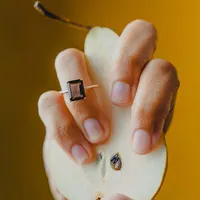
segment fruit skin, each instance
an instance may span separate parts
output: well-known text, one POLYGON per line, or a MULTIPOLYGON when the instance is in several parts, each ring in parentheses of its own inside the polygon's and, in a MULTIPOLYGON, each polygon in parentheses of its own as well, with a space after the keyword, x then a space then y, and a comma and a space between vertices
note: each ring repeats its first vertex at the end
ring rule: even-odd
POLYGON ((93 83, 97 83, 101 86, 96 90, 99 102, 112 121, 112 136, 110 140, 107 144, 97 147, 97 152, 102 152, 102 158, 101 160, 88 165, 80 166, 74 163, 65 153, 56 142, 52 140, 46 141, 44 145, 45 163, 57 187, 61 194, 70 200, 97 200, 99 194, 103 194, 105 196, 117 193, 120 193, 135 199, 136 200, 149 200, 153 198, 162 184, 166 170, 167 156, 167 151, 164 139, 163 137, 159 147, 149 154, 141 156, 134 153, 131 148, 131 144, 130 109, 113 106, 109 100, 109 86, 107 80, 109 72, 109 67, 111 62, 112 54, 116 47, 118 42, 119 36, 111 30, 107 28, 94 27, 88 34, 85 41, 85 52, 88 63, 88 69, 92 77, 93 83), (110 164, 110 160, 115 153, 119 153, 121 158, 122 166, 121 170, 113 170, 110 164))

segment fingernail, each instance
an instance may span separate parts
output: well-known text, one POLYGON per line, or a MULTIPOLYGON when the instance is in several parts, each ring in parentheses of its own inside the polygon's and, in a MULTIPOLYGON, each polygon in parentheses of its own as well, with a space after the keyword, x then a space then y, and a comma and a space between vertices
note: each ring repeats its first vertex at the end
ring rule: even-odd
POLYGON ((71 150, 71 152, 73 156, 76 160, 78 164, 82 164, 88 159, 88 155, 85 149, 80 145, 74 145, 71 150))
POLYGON ((119 81, 115 83, 112 89, 112 92, 111 97, 113 102, 116 103, 128 103, 130 99, 130 88, 129 84, 123 83, 125 82, 119 82, 119 81))
POLYGON ((94 142, 94 141, 98 141, 103 135, 103 131, 99 123, 96 119, 91 118, 86 120, 85 119, 84 125, 85 129, 90 140, 94 142))
POLYGON ((136 153, 141 154, 148 153, 150 151, 151 147, 151 137, 146 131, 142 130, 136 130, 135 134, 134 134, 132 143, 133 149, 136 153))

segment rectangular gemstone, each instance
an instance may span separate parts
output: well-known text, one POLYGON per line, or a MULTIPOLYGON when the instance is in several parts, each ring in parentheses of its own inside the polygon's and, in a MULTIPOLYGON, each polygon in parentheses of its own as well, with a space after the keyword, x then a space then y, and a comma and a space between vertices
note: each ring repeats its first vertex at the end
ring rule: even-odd
POLYGON ((79 79, 77 80, 69 81, 67 84, 68 91, 69 95, 70 101, 75 101, 85 99, 86 95, 85 97, 85 93, 84 88, 83 81, 79 79))

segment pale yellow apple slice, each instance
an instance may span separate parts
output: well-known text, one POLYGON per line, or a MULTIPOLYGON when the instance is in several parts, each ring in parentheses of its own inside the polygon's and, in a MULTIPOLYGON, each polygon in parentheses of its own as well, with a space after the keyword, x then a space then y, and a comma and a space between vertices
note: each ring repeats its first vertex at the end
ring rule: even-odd
MULTIPOLYGON (((101 154, 100 159, 90 165, 80 166, 74 163, 66 154, 55 141, 47 141, 44 145, 45 162, 55 182, 60 193, 70 200, 95 200, 99 197, 108 196, 117 193, 123 194, 135 200, 151 200, 160 188, 164 178, 167 164, 167 152, 165 142, 163 137, 158 148, 147 155, 138 155, 133 152, 131 146, 131 135, 132 133, 130 125, 130 108, 121 108, 113 106, 109 103, 107 106, 112 108, 111 110, 112 128, 112 137, 109 143, 97 147, 97 152, 101 154), (121 170, 114 170, 111 165, 110 161, 112 156, 117 153, 119 153, 122 164, 121 170)), ((105 103, 108 99, 109 88, 107 80, 110 69, 112 55, 115 49, 119 39, 118 35, 110 29, 106 28, 95 27, 89 32, 85 41, 85 52, 89 67, 89 70, 93 78, 94 83, 98 83, 101 87, 95 90, 98 92, 99 101, 105 103), (102 95, 102 88, 104 91, 104 95, 102 95)))

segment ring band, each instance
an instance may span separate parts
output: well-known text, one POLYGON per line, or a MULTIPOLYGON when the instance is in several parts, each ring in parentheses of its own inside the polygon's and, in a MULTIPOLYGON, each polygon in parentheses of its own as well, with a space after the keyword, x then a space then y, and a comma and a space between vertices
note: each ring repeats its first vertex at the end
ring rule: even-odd
MULTIPOLYGON (((93 88, 97 88, 99 86, 97 85, 90 85, 92 86, 88 86, 84 87, 84 90, 92 89, 93 88)), ((58 93, 64 94, 65 93, 69 93, 68 90, 63 90, 65 91, 61 91, 58 93)))
POLYGON ((99 86, 97 85, 92 85, 84 87, 83 81, 81 79, 77 79, 77 80, 68 81, 67 84, 67 89, 59 92, 59 93, 63 94, 68 93, 69 95, 69 97, 70 101, 74 101, 86 99, 85 90, 92 89, 92 88, 96 88, 99 86))

